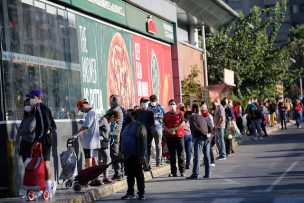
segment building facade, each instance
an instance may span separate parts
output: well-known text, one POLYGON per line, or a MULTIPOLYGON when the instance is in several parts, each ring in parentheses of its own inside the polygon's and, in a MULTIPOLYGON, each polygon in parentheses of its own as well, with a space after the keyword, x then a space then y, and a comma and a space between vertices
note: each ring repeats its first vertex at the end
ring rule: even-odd
MULTIPOLYGON (((1 34, 1 79, 0 88, 1 92, 0 119, 0 160, 4 166, 0 174, 0 196, 11 195, 17 195, 22 178, 22 163, 18 155, 20 139, 16 134, 23 115, 23 103, 29 90, 33 88, 40 88, 43 92, 43 102, 48 105, 51 110, 58 128, 52 154, 53 178, 57 179, 61 169, 59 161, 59 155, 65 148, 66 139, 76 133, 78 127, 76 121, 85 117, 76 110, 76 101, 81 98, 86 98, 93 106, 99 116, 104 115, 109 106, 108 101, 111 94, 120 94, 122 106, 127 109, 132 108, 139 103, 140 98, 156 94, 162 104, 167 104, 168 100, 172 99, 179 90, 174 90, 172 51, 176 43, 176 22, 161 17, 125 1, 117 0, 94 1, 88 0, 78 1, 60 0, 2 0, 0 4, 1 34)), ((167 13, 176 14, 176 5, 166 3, 168 8, 167 13)), ((82 154, 81 146, 78 150, 80 159, 82 154)))
MULTIPOLYGON (((121 101, 124 108, 132 108, 139 103, 140 98, 156 94, 161 102, 165 107, 169 99, 175 98, 178 102, 182 101, 181 82, 190 72, 192 66, 198 66, 201 70, 201 75, 199 79, 200 86, 207 86, 207 66, 204 46, 198 44, 199 35, 203 37, 203 31, 204 25, 210 31, 214 31, 236 17, 234 11, 221 1, 205 0, 201 2, 184 0, 180 1, 156 0, 102 0, 98 1, 88 0, 75 1, 65 0, 1 0, 0 5, 1 50, 0 83, 0 161, 4 166, 0 174, 0 196, 16 196, 22 183, 22 162, 18 155, 20 139, 16 134, 23 115, 23 103, 29 90, 33 88, 40 88, 43 92, 43 102, 48 105, 51 110, 58 128, 54 140, 51 160, 53 168, 53 178, 57 180, 61 171, 59 159, 59 154, 66 149, 66 140, 77 132, 78 127, 77 121, 85 116, 76 110, 76 101, 80 98, 86 98, 93 106, 99 116, 103 115, 109 107, 108 99, 111 94, 117 94, 121 96, 121 101)), ((83 163, 82 149, 80 145, 76 150, 79 159, 79 163, 83 163)))

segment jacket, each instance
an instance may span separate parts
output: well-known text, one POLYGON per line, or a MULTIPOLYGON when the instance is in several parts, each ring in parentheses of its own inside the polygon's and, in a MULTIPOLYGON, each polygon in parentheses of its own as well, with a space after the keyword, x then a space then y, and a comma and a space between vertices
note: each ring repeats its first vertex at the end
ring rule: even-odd
POLYGON ((22 136, 21 141, 23 143, 32 144, 34 142, 35 138, 35 134, 36 120, 35 116, 30 116, 23 118, 23 119, 18 129, 17 135, 20 136, 22 136))
POLYGON ((41 103, 36 107, 35 119, 36 117, 36 130, 35 141, 39 141, 43 143, 45 145, 52 145, 53 143, 53 136, 57 128, 54 120, 50 110, 45 104, 41 103), (38 108, 40 107, 41 112, 42 116, 42 119, 41 119, 40 114, 38 108), (42 125, 41 120, 43 122, 43 127, 44 125, 43 132, 42 131, 42 125), (50 133, 47 132, 50 130, 50 133), (41 136, 42 133, 42 137, 41 136))
POLYGON ((128 156, 129 155, 135 155, 126 153, 129 151, 136 151, 136 155, 139 157, 145 157, 147 153, 147 131, 144 125, 138 122, 136 122, 136 127, 135 144, 133 147, 137 146, 136 147, 136 149, 132 149, 130 150, 127 148, 132 147, 128 141, 124 140, 125 139, 124 134, 125 133, 124 131, 128 130, 128 125, 130 125, 131 124, 127 124, 122 133, 121 151, 124 155, 128 156))
POLYGON ((193 138, 202 137, 203 137, 204 140, 207 140, 207 133, 211 133, 213 126, 214 128, 213 120, 210 114, 206 117, 197 114, 193 114, 190 118, 189 120, 190 124, 190 128, 192 133, 193 138))

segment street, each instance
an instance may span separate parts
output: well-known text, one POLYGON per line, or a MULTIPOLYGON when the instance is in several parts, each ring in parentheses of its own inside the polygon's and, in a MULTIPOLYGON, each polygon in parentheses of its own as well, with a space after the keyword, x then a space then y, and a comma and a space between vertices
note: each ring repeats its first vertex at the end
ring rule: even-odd
MULTIPOLYGON (((298 129, 293 125, 287 130, 279 130, 263 140, 254 141, 252 137, 243 137, 247 140, 243 144, 238 146, 235 153, 225 161, 217 161, 216 166, 212 168, 212 179, 187 180, 181 177, 173 178, 168 178, 167 175, 158 178, 146 183, 146 202, 200 202, 223 203, 255 202, 296 203, 304 202, 304 129, 298 129)), ((97 202, 124 202, 119 198, 127 192, 123 191, 97 202)), ((202 165, 200 175, 204 176, 204 168, 202 165)), ((191 175, 191 170, 187 170, 187 176, 191 175)))

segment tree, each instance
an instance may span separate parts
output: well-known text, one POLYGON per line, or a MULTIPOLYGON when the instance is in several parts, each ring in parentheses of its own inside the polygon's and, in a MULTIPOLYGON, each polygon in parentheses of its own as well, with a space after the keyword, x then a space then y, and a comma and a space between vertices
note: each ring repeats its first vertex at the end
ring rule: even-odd
POLYGON ((275 7, 262 9, 254 7, 252 12, 248 16, 241 15, 233 24, 226 27, 221 30, 216 34, 210 34, 207 36, 208 64, 209 80, 210 84, 217 84, 223 81, 222 71, 225 68, 235 71, 235 85, 236 83, 235 93, 238 97, 263 96, 270 96, 275 93, 275 85, 279 82, 289 86, 290 81, 286 80, 288 75, 295 74, 290 72, 289 68, 291 64, 290 60, 291 54, 290 50, 294 47, 291 42, 283 46, 278 46, 275 42, 278 32, 285 19, 286 7, 286 0, 281 3, 277 3, 275 7))
POLYGON ((201 99, 202 95, 202 89, 200 84, 196 79, 198 78, 200 71, 197 66, 198 65, 195 65, 191 66, 191 71, 189 75, 183 80, 181 81, 182 89, 182 94, 185 95, 196 95, 198 99, 201 99))

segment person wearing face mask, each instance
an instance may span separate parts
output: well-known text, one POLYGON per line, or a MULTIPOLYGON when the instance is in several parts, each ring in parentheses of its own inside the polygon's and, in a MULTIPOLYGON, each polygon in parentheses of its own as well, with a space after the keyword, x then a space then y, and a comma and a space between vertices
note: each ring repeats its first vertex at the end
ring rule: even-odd
POLYGON ((199 178, 200 168, 200 162, 202 151, 204 155, 205 171, 204 179, 205 178, 210 178, 211 174, 210 165, 210 155, 211 148, 210 144, 212 139, 211 132, 214 126, 213 120, 212 116, 208 113, 208 109, 206 104, 205 103, 200 107, 201 115, 197 114, 193 114, 190 118, 190 126, 192 134, 193 134, 194 142, 193 147, 194 145, 193 166, 192 175, 186 178, 189 179, 197 179, 199 178))
MULTIPOLYGON (((114 110, 110 110, 112 111, 108 111, 105 116, 102 117, 99 121, 99 130, 101 138, 101 149, 98 151, 101 153, 99 153, 101 157, 100 160, 102 160, 104 164, 108 164, 111 162, 110 151, 110 138, 111 140, 110 134, 110 130, 111 124, 121 118, 119 117, 121 116, 119 112, 114 110)), ((105 169, 103 173, 104 176, 103 181, 106 184, 110 184, 116 182, 114 181, 108 177, 108 169, 105 169)))
POLYGON ((111 111, 114 110, 120 113, 120 118, 116 120, 117 121, 111 123, 111 128, 110 132, 111 136, 110 155, 113 162, 113 167, 115 172, 112 178, 114 180, 118 181, 123 180, 123 175, 121 171, 121 165, 118 160, 119 160, 119 156, 120 152, 119 147, 120 149, 120 142, 121 132, 123 128, 124 123, 126 122, 124 118, 125 114, 125 112, 124 108, 120 106, 120 100, 118 95, 114 94, 110 96, 109 101, 111 108, 107 111, 111 111))
POLYGON ((126 200, 135 199, 144 200, 146 199, 145 194, 145 180, 143 172, 143 166, 146 162, 145 157, 147 153, 147 131, 144 125, 136 120, 137 114, 133 109, 129 109, 126 113, 126 125, 122 132, 121 141, 121 152, 124 158, 124 165, 125 173, 127 176, 127 182, 128 186, 127 193, 120 199, 126 200), (138 192, 137 191, 138 196, 136 198, 134 189, 135 179, 137 184, 138 192))
POLYGON ((163 124, 163 117, 165 113, 165 111, 164 107, 159 104, 158 101, 158 100, 156 95, 151 95, 149 99, 150 100, 150 104, 149 105, 148 110, 152 111, 154 115, 154 125, 151 127, 152 139, 154 139, 155 144, 156 148, 156 166, 159 166, 161 163, 162 148, 161 144, 163 133, 162 122, 163 124))
POLYGON ((148 149, 146 159, 146 164, 144 165, 144 169, 145 171, 149 171, 151 168, 150 164, 151 148, 153 137, 152 132, 152 128, 154 125, 154 114, 152 111, 148 110, 149 104, 149 99, 143 97, 143 98, 140 99, 140 106, 141 108, 135 111, 136 115, 136 121, 141 123, 146 127, 147 133, 147 143, 148 149))
MULTIPOLYGON (((226 151, 224 139, 225 124, 226 122, 225 110, 219 98, 213 102, 216 108, 215 111, 214 115, 215 137, 217 147, 219 151, 219 157, 216 159, 219 160, 226 160, 226 151)), ((225 102, 224 99, 223 102, 225 102)))
POLYGON ((42 102, 42 98, 43 92, 39 89, 32 89, 26 96, 30 98, 30 106, 34 106, 36 108, 35 115, 36 120, 35 137, 35 141, 42 143, 43 156, 45 164, 45 176, 47 189, 49 192, 49 196, 51 199, 54 195, 56 190, 56 182, 52 181, 52 178, 50 162, 51 148, 53 144, 53 136, 56 136, 56 128, 57 128, 50 109, 42 102))
POLYGON ((21 136, 21 140, 20 145, 19 154, 22 158, 23 162, 24 163, 27 158, 31 157, 31 147, 34 142, 35 138, 35 131, 36 123, 35 112, 35 108, 34 106, 30 106, 30 100, 28 97, 24 102, 24 111, 23 118, 20 125, 18 129, 17 136, 21 136))
POLYGON ((167 143, 170 156, 170 162, 171 172, 168 177, 177 177, 176 156, 177 153, 178 162, 178 166, 181 177, 185 177, 185 165, 184 144, 184 130, 185 124, 182 112, 180 112, 177 108, 176 101, 173 99, 171 99, 168 104, 169 104, 170 111, 165 114, 164 117, 163 122, 164 134, 167 140, 167 143))

